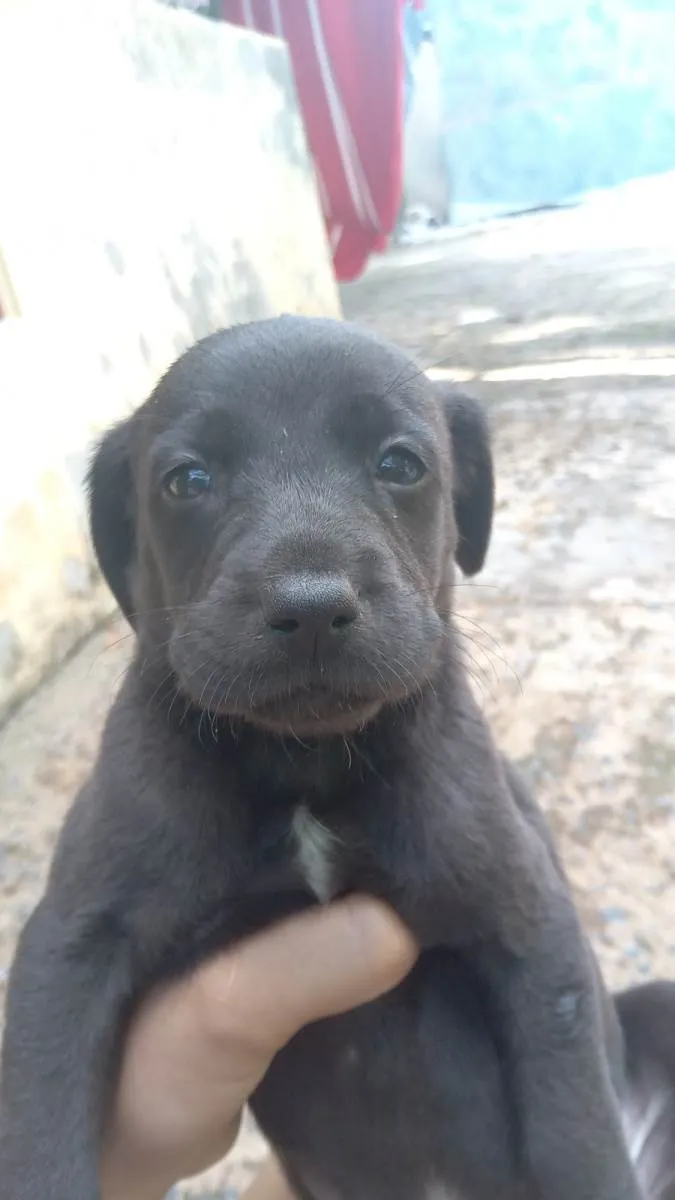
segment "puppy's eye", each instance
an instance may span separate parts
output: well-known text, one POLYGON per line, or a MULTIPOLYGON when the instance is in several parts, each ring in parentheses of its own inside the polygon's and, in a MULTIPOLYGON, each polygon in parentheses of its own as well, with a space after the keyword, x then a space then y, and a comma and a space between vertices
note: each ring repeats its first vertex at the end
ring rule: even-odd
POLYGON ((175 469, 168 474, 164 481, 164 490, 175 500, 191 500, 199 498, 210 489, 212 480, 210 474, 205 468, 192 464, 186 464, 175 469))
POLYGON ((377 464, 377 474, 379 479, 386 483, 401 486, 413 486, 423 478, 427 471, 426 466, 416 454, 404 447, 392 447, 384 453, 377 464))

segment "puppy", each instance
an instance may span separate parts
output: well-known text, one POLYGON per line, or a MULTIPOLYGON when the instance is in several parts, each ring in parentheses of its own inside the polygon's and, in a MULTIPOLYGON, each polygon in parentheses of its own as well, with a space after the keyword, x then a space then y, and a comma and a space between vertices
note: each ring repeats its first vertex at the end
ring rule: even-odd
MULTIPOLYGON (((344 324, 283 317, 218 333, 194 346, 170 369, 146 404, 103 439, 90 468, 91 528, 101 570, 137 635, 137 652, 107 722, 96 767, 65 821, 44 897, 23 932, 10 980, 0 1099, 0 1200, 96 1200, 101 1127, 124 1027, 135 1004, 151 985, 189 970, 206 955, 285 914, 358 888, 392 903, 423 947, 418 964, 400 987, 380 1001, 305 1029, 279 1054, 251 1103, 300 1197, 315 1200, 640 1200, 622 1121, 649 1122, 652 1200, 675 1196, 666 1176, 672 1156, 673 1074, 640 1021, 643 992, 625 1001, 629 1045, 601 983, 542 816, 496 748, 469 688, 453 618, 454 561, 467 576, 479 571, 488 548, 493 510, 493 468, 486 424, 474 402, 428 381, 400 352, 344 324)), ((675 1010, 672 989, 645 993, 666 1027, 675 1010)))

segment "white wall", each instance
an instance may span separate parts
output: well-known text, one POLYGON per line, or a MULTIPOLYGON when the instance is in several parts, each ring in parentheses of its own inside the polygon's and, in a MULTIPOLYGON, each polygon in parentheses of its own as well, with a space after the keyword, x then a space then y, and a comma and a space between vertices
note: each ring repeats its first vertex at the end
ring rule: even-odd
POLYGON ((0 257, 0 305, 17 319, 0 322, 0 719, 113 605, 94 569, 85 528, 82 481, 93 436, 142 400, 176 355, 200 336, 226 324, 286 311, 339 315, 339 305, 287 53, 281 43, 145 0, 4 0, 0 6, 0 257))

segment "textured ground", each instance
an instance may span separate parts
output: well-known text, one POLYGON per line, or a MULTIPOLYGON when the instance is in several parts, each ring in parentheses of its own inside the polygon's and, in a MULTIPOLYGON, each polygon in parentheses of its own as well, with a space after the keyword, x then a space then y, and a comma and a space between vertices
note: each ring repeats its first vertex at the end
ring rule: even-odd
MULTIPOLYGON (((665 217, 673 204, 672 186, 667 181, 616 201, 583 211, 548 214, 504 223, 487 232, 398 253, 343 293, 346 314, 396 339, 428 367, 447 372, 488 403, 495 431, 499 482, 497 522, 489 567, 475 584, 460 586, 457 598, 472 671, 503 745, 525 769, 558 834, 587 924, 612 985, 655 975, 675 976, 675 296, 675 246, 665 217)), ((7 967, 18 927, 36 899, 55 831, 96 746, 100 726, 129 650, 123 627, 99 633, 0 733, 0 970, 7 967)), ((226 1176, 238 1184, 260 1148, 250 1135, 226 1176)))

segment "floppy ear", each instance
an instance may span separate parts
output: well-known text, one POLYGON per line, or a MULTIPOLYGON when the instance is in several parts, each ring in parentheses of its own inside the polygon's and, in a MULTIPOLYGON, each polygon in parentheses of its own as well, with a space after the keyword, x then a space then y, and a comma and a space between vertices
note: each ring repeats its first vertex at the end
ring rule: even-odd
POLYGON ((453 470, 453 506, 458 535, 456 560, 464 575, 471 576, 479 572, 485 561, 491 534, 494 505, 494 475, 489 426, 484 412, 476 401, 453 390, 448 384, 434 383, 443 405, 451 439, 453 470))
POLYGON ((133 505, 133 486, 129 452, 130 422, 126 421, 109 430, 99 443, 91 462, 88 475, 89 513, 90 530, 96 556, 101 571, 122 612, 130 624, 134 627, 133 602, 131 591, 131 571, 135 549, 135 527, 133 505))

